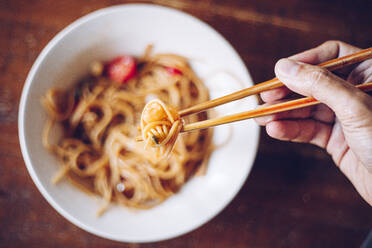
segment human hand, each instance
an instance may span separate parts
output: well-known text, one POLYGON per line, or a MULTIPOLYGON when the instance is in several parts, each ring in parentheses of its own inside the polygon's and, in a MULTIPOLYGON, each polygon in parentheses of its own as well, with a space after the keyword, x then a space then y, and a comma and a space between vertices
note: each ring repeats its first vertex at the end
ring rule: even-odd
POLYGON ((309 64, 318 64, 328 60, 354 53, 362 49, 337 41, 329 41, 315 48, 293 56, 288 59, 282 59, 278 61, 275 67, 276 76, 287 86, 261 93, 261 97, 265 104, 272 104, 282 102, 292 91, 306 96, 312 96, 324 104, 262 117, 256 119, 258 124, 265 126, 269 136, 281 140, 311 143, 326 149, 342 172, 347 176, 362 197, 372 206, 372 97, 351 85, 372 82, 372 59, 363 62, 351 70, 342 72, 346 75, 345 80, 320 67, 314 66, 309 64))

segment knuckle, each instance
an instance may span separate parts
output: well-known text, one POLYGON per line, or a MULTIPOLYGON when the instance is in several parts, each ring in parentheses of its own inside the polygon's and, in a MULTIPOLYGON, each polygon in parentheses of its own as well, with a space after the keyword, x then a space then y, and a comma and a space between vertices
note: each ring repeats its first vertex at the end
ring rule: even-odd
POLYGON ((342 42, 338 40, 329 40, 320 45, 323 46, 327 48, 335 48, 339 49, 337 48, 344 42, 342 42))
POLYGON ((306 73, 307 69, 307 65, 305 64, 299 64, 299 65, 296 72, 296 76, 300 76, 305 73, 306 73))
POLYGON ((341 42, 338 40, 329 40, 325 42, 324 41, 323 45, 335 45, 341 42))
POLYGON ((329 80, 329 76, 330 72, 328 70, 321 68, 317 67, 313 67, 308 75, 308 83, 309 89, 312 95, 314 96, 319 95, 318 93, 328 84, 329 80))
POLYGON ((317 85, 321 82, 324 82, 327 78, 328 80, 329 75, 329 71, 325 69, 321 68, 314 67, 310 72, 308 80, 311 81, 312 85, 316 86, 317 85))

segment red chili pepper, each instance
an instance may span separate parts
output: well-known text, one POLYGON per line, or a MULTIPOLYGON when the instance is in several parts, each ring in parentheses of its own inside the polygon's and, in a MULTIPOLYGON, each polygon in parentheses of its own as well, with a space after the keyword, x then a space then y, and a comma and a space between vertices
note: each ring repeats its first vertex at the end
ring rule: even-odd
POLYGON ((113 81, 119 83, 124 83, 126 82, 134 76, 136 72, 136 63, 134 58, 130 56, 120 56, 115 58, 106 65, 106 69, 105 70, 108 77, 113 81))
POLYGON ((167 72, 174 76, 177 75, 181 75, 183 74, 182 71, 179 70, 179 69, 171 67, 166 67, 164 68, 168 71, 167 72))

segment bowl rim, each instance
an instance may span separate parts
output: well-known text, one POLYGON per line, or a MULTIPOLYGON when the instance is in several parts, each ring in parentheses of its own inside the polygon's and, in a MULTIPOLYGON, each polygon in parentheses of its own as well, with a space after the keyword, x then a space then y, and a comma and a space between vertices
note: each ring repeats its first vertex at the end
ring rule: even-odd
POLYGON ((231 202, 239 192, 246 181, 254 164, 258 149, 260 136, 259 127, 256 127, 257 132, 256 139, 254 143, 252 161, 252 166, 248 169, 244 180, 241 181, 235 192, 232 192, 231 197, 227 199, 218 211, 192 226, 185 228, 178 232, 164 235, 155 239, 148 240, 144 239, 132 239, 128 238, 122 239, 109 233, 105 233, 91 227, 73 216, 56 202, 53 197, 44 187, 34 169, 29 153, 25 138, 25 120, 24 122, 26 102, 29 96, 29 91, 35 76, 42 62, 47 55, 66 35, 85 23, 95 18, 128 8, 137 7, 154 8, 173 12, 185 18, 195 21, 200 25, 203 26, 216 35, 224 44, 224 45, 234 53, 243 65, 244 72, 253 83, 251 76, 244 62, 235 49, 226 38, 211 26, 202 20, 188 13, 169 7, 159 5, 142 3, 131 3, 115 5, 99 9, 80 17, 64 28, 54 36, 42 50, 31 67, 24 84, 20 100, 18 116, 18 133, 21 151, 26 167, 34 183, 42 195, 47 201, 59 214, 78 227, 86 231, 99 237, 121 242, 138 243, 158 242, 175 238, 190 232, 200 227, 208 222, 222 212, 231 202))

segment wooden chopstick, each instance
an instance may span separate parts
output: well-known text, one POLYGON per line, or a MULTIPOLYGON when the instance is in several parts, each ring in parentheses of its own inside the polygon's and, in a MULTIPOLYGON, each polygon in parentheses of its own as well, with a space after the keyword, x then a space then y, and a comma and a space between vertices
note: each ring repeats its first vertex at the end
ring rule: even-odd
MULTIPOLYGON (((226 116, 207 120, 198 122, 190 123, 183 126, 182 132, 192 131, 198 129, 202 129, 229 123, 247 119, 268 115, 301 108, 318 104, 321 103, 312 97, 306 97, 281 103, 267 106, 259 108, 253 110, 231 115, 226 116)), ((364 84, 356 85, 356 87, 363 91, 367 92, 368 91, 372 91, 372 82, 364 84)))
MULTIPOLYGON (((214 107, 233 101, 252 95, 253 95, 272 89, 278 88, 284 86, 277 78, 275 78, 246 89, 241 90, 225 96, 205 102, 198 104, 186 109, 179 111, 179 115, 182 117, 188 115, 200 112, 208 109, 214 107)), ((349 65, 357 63, 367 59, 372 58, 372 47, 353 54, 335 59, 322 63, 318 65, 332 71, 345 67, 349 65)))

